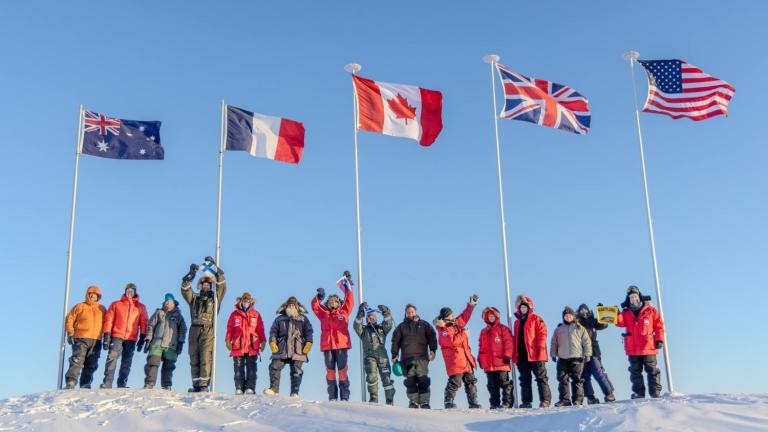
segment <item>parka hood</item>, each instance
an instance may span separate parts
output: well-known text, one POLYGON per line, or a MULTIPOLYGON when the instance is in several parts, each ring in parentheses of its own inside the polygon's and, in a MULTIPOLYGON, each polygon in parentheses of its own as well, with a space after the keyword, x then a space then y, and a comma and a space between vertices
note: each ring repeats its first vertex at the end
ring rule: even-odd
POLYGON ((499 322, 501 317, 500 313, 498 309, 494 307, 486 307, 482 312, 482 318, 485 323, 489 325, 493 325, 491 324, 493 323, 489 322, 488 317, 492 314, 496 316, 496 321, 494 322, 498 323, 499 322))
POLYGON ((97 286, 93 285, 92 285, 88 287, 88 288, 85 295, 85 300, 87 304, 89 302, 89 298, 88 298, 91 293, 93 293, 97 294, 98 298, 97 302, 102 299, 102 294, 100 290, 97 286))

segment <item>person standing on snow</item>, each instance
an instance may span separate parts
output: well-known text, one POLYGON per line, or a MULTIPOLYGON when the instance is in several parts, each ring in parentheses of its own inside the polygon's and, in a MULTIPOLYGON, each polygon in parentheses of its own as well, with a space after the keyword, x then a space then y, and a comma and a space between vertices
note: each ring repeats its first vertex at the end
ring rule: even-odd
POLYGON ((93 285, 86 290, 85 301, 74 306, 66 316, 65 327, 68 343, 72 348, 72 354, 69 360, 69 367, 65 375, 65 389, 73 389, 79 380, 80 388, 91 388, 93 375, 98 365, 98 361, 102 347, 101 343, 103 322, 106 311, 105 307, 99 303, 101 292, 97 286, 93 285))
MULTIPOLYGON (((219 313, 221 306, 221 302, 226 292, 227 287, 223 270, 218 266, 216 273, 216 281, 209 275, 202 276, 198 282, 197 287, 200 293, 195 293, 191 287, 191 283, 194 279, 199 266, 192 263, 189 272, 182 278, 181 295, 190 306, 191 324, 189 335, 189 347, 190 365, 193 387, 187 391, 192 392, 207 392, 210 381, 213 350, 215 342, 214 325, 214 315, 219 313), (215 296, 213 289, 215 283, 215 296)), ((211 256, 205 258, 206 264, 216 266, 215 262, 211 256)))
POLYGON ((482 313, 482 317, 487 326, 481 331, 479 340, 478 361, 481 368, 485 371, 487 379, 487 386, 490 396, 490 409, 509 408, 514 406, 513 389, 513 384, 510 380, 509 374, 514 351, 513 335, 511 329, 500 321, 500 312, 494 307, 486 307, 482 313))
POLYGON ((271 327, 269 339, 269 344, 272 354, 270 368, 270 387, 263 392, 267 395, 273 396, 279 394, 280 377, 281 371, 287 364, 290 368, 291 397, 298 397, 303 375, 302 367, 303 363, 308 361, 308 354, 311 350, 313 338, 313 328, 306 315, 306 309, 292 295, 277 310, 278 315, 271 327))
POLYGON ((353 325, 354 330, 361 340, 364 354, 364 365, 369 395, 369 403, 378 403, 378 379, 380 375, 384 391, 387 405, 392 405, 395 391, 391 376, 391 371, 389 359, 385 345, 386 337, 393 327, 393 321, 389 307, 380 304, 376 309, 383 315, 384 319, 380 325, 377 321, 376 310, 368 309, 368 303, 362 303, 359 307, 358 313, 353 325), (367 320, 365 325, 363 319, 367 320))
POLYGON ((584 396, 582 372, 585 363, 590 361, 592 354, 591 340, 587 331, 576 320, 575 312, 570 306, 566 306, 562 313, 563 321, 553 333, 550 347, 552 360, 557 363, 557 373, 559 397, 559 401, 555 403, 556 407, 576 405, 582 405, 584 396), (570 388, 574 389, 571 400, 570 388))
POLYGON ((103 382, 99 388, 106 389, 112 388, 113 380, 119 357, 121 363, 117 381, 118 388, 127 388, 127 382, 131 367, 134 352, 143 350, 147 328, 148 315, 145 306, 140 302, 135 283, 128 283, 120 300, 113 302, 107 310, 104 320, 103 348, 108 351, 103 382))
POLYGON ((590 361, 585 363, 582 376, 584 380, 584 391, 588 404, 599 404, 599 399, 595 397, 595 393, 592 384, 592 377, 595 378, 603 393, 605 402, 615 402, 614 387, 602 365, 600 348, 597 338, 597 331, 607 328, 609 324, 604 324, 597 321, 592 312, 586 304, 579 305, 577 318, 579 322, 587 331, 590 337, 592 345, 592 356, 590 361))
POLYGON ((266 344, 263 321, 260 313, 253 309, 254 300, 250 293, 246 292, 236 301, 235 308, 228 319, 225 341, 226 346, 233 360, 234 368, 235 394, 254 394, 257 377, 257 361, 266 344))
POLYGON ((350 383, 347 375, 348 369, 348 351, 351 346, 349 331, 349 318, 353 309, 354 301, 350 271, 345 271, 341 279, 336 284, 344 293, 345 297, 342 301, 338 295, 332 294, 324 304, 320 302, 326 297, 324 288, 317 288, 317 294, 311 301, 312 310, 321 323, 321 351, 323 352, 326 370, 327 389, 329 400, 337 400, 348 401, 350 394, 350 383))
POLYGON ((437 348, 437 340, 434 328, 428 323, 419 318, 416 307, 409 303, 406 307, 404 321, 397 326, 392 337, 391 353, 393 363, 397 362, 400 355, 404 374, 406 378, 404 382, 409 400, 409 408, 416 408, 429 409, 430 391, 429 362, 435 360, 437 348))
POLYGON ((539 395, 540 407, 549 407, 551 402, 551 394, 546 370, 547 354, 546 344, 547 334, 547 327, 542 318, 533 312, 534 305, 533 300, 527 295, 518 295, 515 302, 516 308, 514 330, 514 344, 516 348, 513 352, 513 360, 518 367, 520 375, 519 379, 521 388, 521 401, 520 408, 532 408, 532 375, 535 376, 539 395))
POLYGON ((154 388, 157 378, 158 368, 162 362, 161 377, 161 387, 165 390, 172 390, 172 378, 178 356, 182 351, 187 332, 187 325, 178 307, 178 303, 171 293, 167 293, 164 298, 163 306, 157 309, 150 318, 148 323, 145 344, 143 351, 148 354, 146 364, 144 368, 145 374, 145 390, 154 388))
POLYGON ((630 379, 632 386, 632 399, 644 398, 646 389, 643 380, 642 372, 644 368, 647 375, 648 389, 650 396, 654 398, 660 397, 662 389, 660 371, 657 367, 657 350, 662 349, 665 334, 664 323, 658 312, 651 304, 651 297, 642 295, 638 287, 632 285, 628 287, 625 301, 621 305, 622 311, 617 317, 616 325, 627 329, 623 335, 625 352, 629 360, 630 379))
POLYGON ((437 330, 439 347, 440 346, 449 378, 444 392, 444 405, 446 409, 456 408, 454 399, 459 388, 464 383, 467 398, 470 409, 482 408, 478 401, 476 384, 477 380, 473 372, 477 367, 475 359, 472 354, 468 339, 468 332, 465 328, 477 303, 479 297, 473 293, 464 310, 458 317, 454 317, 452 310, 448 307, 441 308, 439 315, 433 322, 437 330))

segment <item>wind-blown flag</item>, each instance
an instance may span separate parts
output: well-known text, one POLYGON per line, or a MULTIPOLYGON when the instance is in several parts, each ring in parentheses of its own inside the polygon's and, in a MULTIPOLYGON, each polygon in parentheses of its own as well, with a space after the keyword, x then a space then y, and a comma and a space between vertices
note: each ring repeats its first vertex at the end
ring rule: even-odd
POLYGON ((682 60, 637 60, 645 68, 648 78, 648 94, 643 111, 651 113, 667 115, 674 119, 686 118, 696 121, 704 120, 719 115, 727 115, 729 102, 735 93, 735 88, 725 81, 707 74, 700 69, 682 60))
POLYGON ((85 154, 107 158, 137 160, 164 160, 164 150, 160 143, 160 121, 140 121, 111 118, 93 111, 83 110, 83 138, 81 152, 85 154))
POLYGON ((227 106, 227 125, 226 150, 234 150, 247 151, 251 156, 266 158, 294 164, 299 164, 303 152, 305 131, 302 123, 283 118, 266 116, 232 106, 227 106))
POLYGON ((539 125, 582 134, 588 133, 591 121, 591 115, 586 98, 571 88, 557 83, 535 78, 529 78, 513 71, 505 66, 497 63, 497 69, 502 83, 505 96, 505 106, 500 114, 500 118, 520 120, 535 123, 539 125))
POLYGON ((372 80, 353 75, 353 80, 358 106, 357 127, 362 130, 380 133, 385 135, 415 139, 423 146, 430 146, 442 130, 442 96, 441 92, 408 85, 386 83, 372 80))

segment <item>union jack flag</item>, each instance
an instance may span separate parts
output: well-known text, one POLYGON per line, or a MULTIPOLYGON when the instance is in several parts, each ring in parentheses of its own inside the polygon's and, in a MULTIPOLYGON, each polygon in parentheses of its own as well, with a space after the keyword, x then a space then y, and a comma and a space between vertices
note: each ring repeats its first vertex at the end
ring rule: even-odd
POLYGON ((591 121, 591 115, 586 98, 572 88, 546 80, 530 78, 515 72, 497 62, 497 69, 503 86, 505 97, 505 106, 500 114, 501 118, 521 120, 535 123, 539 125, 582 134, 588 133, 591 121))
POLYGON ((84 113, 84 131, 86 132, 99 131, 100 135, 106 136, 108 131, 109 132, 115 135, 119 135, 121 121, 118 119, 109 118, 104 115, 85 110, 84 113))

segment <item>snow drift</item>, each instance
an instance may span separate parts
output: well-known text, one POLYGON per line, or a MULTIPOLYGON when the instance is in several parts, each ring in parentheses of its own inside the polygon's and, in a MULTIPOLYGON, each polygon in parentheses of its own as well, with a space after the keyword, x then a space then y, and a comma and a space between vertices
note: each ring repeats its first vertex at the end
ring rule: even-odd
POLYGON ((573 408, 493 411, 483 410, 416 410, 359 403, 317 402, 282 397, 250 396, 236 396, 221 394, 189 394, 157 390, 115 389, 111 390, 76 390, 65 392, 48 392, 0 400, 0 430, 29 431, 169 431, 284 431, 289 430, 305 432, 334 430, 375 431, 558 431, 768 431, 768 395, 699 395, 665 398, 657 400, 622 401, 611 404, 573 408))

